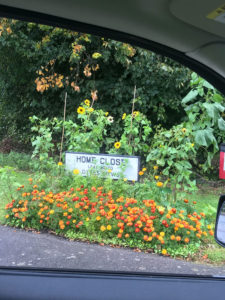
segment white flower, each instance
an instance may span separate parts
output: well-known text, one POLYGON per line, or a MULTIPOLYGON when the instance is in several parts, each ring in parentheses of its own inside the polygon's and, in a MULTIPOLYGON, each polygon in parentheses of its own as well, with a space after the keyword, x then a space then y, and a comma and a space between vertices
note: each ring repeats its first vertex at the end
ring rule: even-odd
POLYGON ((110 116, 106 119, 111 123, 113 123, 114 120, 112 116, 110 116))

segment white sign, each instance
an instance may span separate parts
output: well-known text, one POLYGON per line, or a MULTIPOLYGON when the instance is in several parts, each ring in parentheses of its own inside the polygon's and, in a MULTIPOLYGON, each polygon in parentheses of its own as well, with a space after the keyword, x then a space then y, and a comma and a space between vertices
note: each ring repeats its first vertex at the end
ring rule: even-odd
POLYGON ((65 161, 66 169, 72 171, 79 170, 79 174, 83 176, 87 176, 88 174, 93 173, 97 175, 101 175, 105 177, 111 176, 113 179, 126 178, 127 180, 131 180, 138 181, 138 174, 140 166, 140 157, 136 156, 111 155, 105 154, 93 154, 74 152, 65 152, 65 161))

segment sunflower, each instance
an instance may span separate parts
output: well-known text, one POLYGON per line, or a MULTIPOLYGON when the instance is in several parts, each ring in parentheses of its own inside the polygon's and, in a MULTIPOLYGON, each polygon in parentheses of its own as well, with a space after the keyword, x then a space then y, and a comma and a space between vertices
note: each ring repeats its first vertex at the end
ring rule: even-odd
POLYGON ((139 115, 139 111, 134 111, 133 113, 133 117, 135 117, 139 115))
POLYGON ((87 99, 83 102, 88 106, 90 106, 90 100, 87 99))
POLYGON ((119 142, 115 142, 114 146, 117 150, 118 149, 121 147, 121 143, 119 142))
POLYGON ((84 108, 80 106, 79 106, 77 110, 77 113, 80 114, 84 114, 85 112, 85 108, 84 108))
POLYGON ((123 113, 122 119, 123 121, 126 117, 126 113, 123 113))

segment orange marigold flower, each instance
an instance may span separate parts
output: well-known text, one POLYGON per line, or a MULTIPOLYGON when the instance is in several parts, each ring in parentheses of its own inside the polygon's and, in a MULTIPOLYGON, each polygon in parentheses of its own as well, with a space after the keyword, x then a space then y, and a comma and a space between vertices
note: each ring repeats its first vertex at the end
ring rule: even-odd
POLYGON ((77 175, 81 172, 77 169, 74 169, 73 172, 73 174, 77 175))
POLYGON ((103 233, 106 229, 106 228, 103 224, 100 228, 100 229, 103 233))
POLYGON ((148 241, 148 236, 146 235, 142 238, 146 241, 148 241))
POLYGON ((167 250, 166 249, 162 249, 161 253, 164 255, 168 254, 167 253, 167 250))
POLYGON ((157 187, 162 187, 163 185, 163 183, 159 181, 156 183, 157 187))

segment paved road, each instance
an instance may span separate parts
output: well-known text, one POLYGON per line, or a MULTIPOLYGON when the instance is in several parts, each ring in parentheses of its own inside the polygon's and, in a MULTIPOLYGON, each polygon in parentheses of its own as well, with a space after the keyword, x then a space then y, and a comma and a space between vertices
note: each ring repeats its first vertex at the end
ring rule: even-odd
POLYGON ((50 234, 44 233, 38 234, 34 232, 27 232, 23 230, 0 226, 0 266, 36 267, 45 268, 58 268, 81 269, 120 271, 151 272, 162 273, 190 274, 205 275, 214 275, 225 276, 225 265, 222 267, 214 267, 192 263, 161 256, 154 254, 133 252, 133 250, 120 248, 114 248, 107 246, 102 246, 95 244, 90 244, 82 242, 70 241, 50 234))

